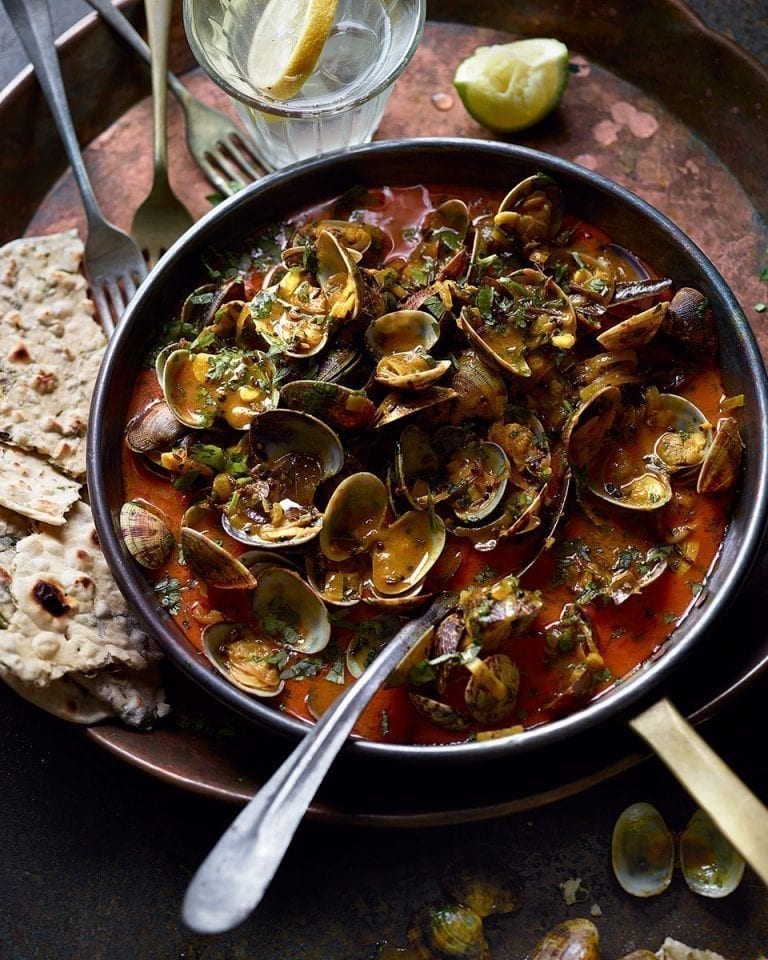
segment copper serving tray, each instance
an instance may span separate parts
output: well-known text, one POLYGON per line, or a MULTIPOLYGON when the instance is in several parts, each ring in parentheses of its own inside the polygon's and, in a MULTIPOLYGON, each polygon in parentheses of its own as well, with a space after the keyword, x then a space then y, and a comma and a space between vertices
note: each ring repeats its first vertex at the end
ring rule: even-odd
MULTIPOLYGON (((627 186, 675 221, 714 262, 736 294, 756 332, 764 356, 768 356, 768 315, 754 309, 768 294, 760 274, 768 265, 768 142, 764 135, 768 113, 768 72, 729 40, 706 29, 690 8, 678 0, 542 3, 537 2, 430 2, 424 42, 397 87, 376 139, 428 136, 490 137, 464 110, 450 83, 456 65, 478 45, 529 36, 557 36, 570 46, 573 73, 560 111, 517 141, 583 164, 627 186)), ((396 776, 369 778, 358 762, 352 770, 344 758, 309 813, 316 818, 379 825, 445 824, 481 819, 533 808, 580 791, 640 762, 646 754, 621 723, 601 728, 599 743, 540 754, 518 765, 513 777, 503 772, 486 778, 482 797, 472 788, 473 778, 442 783, 433 769, 426 784, 410 769, 408 791, 402 791, 396 776)), ((92 15, 73 28, 59 43, 63 69, 81 142, 89 144, 85 158, 106 216, 126 229, 151 180, 151 126, 148 69, 92 15)), ((248 799, 291 746, 236 718, 169 670, 169 696, 176 709, 174 721, 146 734, 107 724, 87 729, 87 736, 111 752, 157 777, 192 791, 239 803, 248 799)), ((4 209, 0 240, 73 227, 86 231, 81 206, 52 122, 31 70, 26 70, 0 94, 0 195, 4 209)), ((694 723, 702 722, 749 685, 768 664, 768 635, 754 631, 765 590, 767 564, 764 557, 742 595, 728 627, 752 639, 713 672, 711 665, 721 639, 715 635, 702 644, 668 692, 694 723)), ((186 153, 181 112, 170 102, 170 169, 175 189, 196 216, 209 209, 212 190, 186 153)), ((227 111, 227 99, 195 66, 185 40, 177 5, 170 64, 198 97, 227 111)), ((461 180, 461 171, 435 171, 436 181, 461 180)), ((143 30, 140 8, 129 2, 123 8, 143 30)))

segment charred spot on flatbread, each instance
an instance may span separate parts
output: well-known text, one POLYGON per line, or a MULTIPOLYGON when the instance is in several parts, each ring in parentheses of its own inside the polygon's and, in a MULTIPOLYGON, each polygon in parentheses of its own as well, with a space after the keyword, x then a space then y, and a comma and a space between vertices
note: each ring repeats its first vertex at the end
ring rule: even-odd
POLYGON ((32 590, 32 597, 49 615, 55 618, 62 617, 70 613, 72 608, 67 601, 67 597, 58 585, 42 579, 36 582, 32 590))

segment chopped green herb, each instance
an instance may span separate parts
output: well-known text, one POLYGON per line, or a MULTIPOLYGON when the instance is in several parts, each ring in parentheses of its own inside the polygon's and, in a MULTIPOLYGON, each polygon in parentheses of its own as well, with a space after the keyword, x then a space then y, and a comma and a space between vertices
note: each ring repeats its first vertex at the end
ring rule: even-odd
POLYGON ((181 602, 181 586, 179 582, 176 578, 164 577, 154 585, 154 589, 157 595, 160 605, 172 615, 176 615, 180 612, 181 602))

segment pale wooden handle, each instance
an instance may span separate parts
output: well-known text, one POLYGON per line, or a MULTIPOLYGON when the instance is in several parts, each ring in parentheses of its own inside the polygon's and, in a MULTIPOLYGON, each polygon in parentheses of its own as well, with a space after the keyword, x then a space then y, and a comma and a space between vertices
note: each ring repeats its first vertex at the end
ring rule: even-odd
POLYGON ((724 762, 706 743, 669 701, 662 699, 630 721, 630 725, 651 747, 687 791, 711 817, 720 829, 764 882, 768 886, 768 810, 724 762))

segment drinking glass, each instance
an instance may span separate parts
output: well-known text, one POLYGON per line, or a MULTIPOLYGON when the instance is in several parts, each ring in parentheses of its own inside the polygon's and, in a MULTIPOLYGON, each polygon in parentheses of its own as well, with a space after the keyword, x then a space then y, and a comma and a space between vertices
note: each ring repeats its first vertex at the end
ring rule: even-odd
POLYGON ((395 81, 413 56, 423 33, 427 0, 339 0, 334 22, 317 64, 295 97, 280 101, 254 85, 249 78, 249 60, 259 55, 252 42, 256 26, 269 0, 184 0, 184 25, 192 52, 206 73, 228 93, 265 166, 274 170, 318 154, 369 141, 377 128, 395 81))

